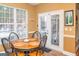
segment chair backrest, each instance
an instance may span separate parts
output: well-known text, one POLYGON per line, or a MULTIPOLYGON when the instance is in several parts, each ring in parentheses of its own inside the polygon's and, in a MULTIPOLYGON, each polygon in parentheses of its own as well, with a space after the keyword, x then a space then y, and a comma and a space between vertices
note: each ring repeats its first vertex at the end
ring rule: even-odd
POLYGON ((18 33, 17 35, 15 32, 11 32, 9 35, 8 39, 11 40, 15 40, 19 39, 18 33))
POLYGON ((8 53, 8 56, 11 52, 12 54, 12 45, 8 39, 6 38, 2 38, 1 41, 4 49, 7 55, 8 53))
POLYGON ((37 31, 33 33, 32 38, 34 38, 41 39, 41 35, 40 32, 37 31))
POLYGON ((44 36, 43 37, 40 42, 39 47, 45 47, 47 40, 47 36, 46 35, 44 36))

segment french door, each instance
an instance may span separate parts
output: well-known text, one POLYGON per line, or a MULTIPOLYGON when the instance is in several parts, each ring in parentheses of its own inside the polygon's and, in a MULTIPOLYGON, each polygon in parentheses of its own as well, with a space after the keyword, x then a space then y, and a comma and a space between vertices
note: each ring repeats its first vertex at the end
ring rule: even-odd
POLYGON ((64 28, 64 14, 63 10, 56 10, 58 11, 54 11, 46 13, 39 14, 39 18, 38 16, 39 20, 38 23, 39 27, 38 25, 39 30, 41 33, 41 35, 45 35, 46 33, 47 37, 47 40, 46 47, 51 49, 60 50, 58 51, 63 50, 63 42, 64 28))
POLYGON ((47 15, 45 14, 39 14, 38 19, 38 29, 42 36, 49 34, 48 33, 47 20, 47 15))

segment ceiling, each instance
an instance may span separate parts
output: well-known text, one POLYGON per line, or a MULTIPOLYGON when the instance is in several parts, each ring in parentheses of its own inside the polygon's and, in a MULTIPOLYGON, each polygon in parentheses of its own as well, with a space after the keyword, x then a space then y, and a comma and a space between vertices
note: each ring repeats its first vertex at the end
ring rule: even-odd
POLYGON ((35 6, 41 3, 29 3, 30 5, 35 6))

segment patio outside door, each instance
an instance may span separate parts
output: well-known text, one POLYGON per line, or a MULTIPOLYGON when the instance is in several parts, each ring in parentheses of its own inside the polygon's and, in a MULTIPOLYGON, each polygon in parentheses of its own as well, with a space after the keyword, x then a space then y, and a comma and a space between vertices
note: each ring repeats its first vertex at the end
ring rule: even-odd
MULTIPOLYGON (((48 36, 46 46, 48 48, 57 50, 62 51, 63 49, 63 44, 64 46, 63 41, 63 39, 64 35, 63 37, 64 33, 64 11, 62 10, 57 10, 55 11, 54 11, 42 14, 40 14, 44 16, 41 16, 45 18, 43 19, 38 19, 41 20, 45 20, 45 24, 46 24, 45 27, 46 32, 45 30, 45 32, 47 35, 48 36)), ((40 27, 44 25, 40 25, 42 22, 39 23, 40 26, 40 27)), ((41 28, 40 31, 42 30, 41 28)), ((43 24, 44 24, 44 23, 43 23, 43 24)))

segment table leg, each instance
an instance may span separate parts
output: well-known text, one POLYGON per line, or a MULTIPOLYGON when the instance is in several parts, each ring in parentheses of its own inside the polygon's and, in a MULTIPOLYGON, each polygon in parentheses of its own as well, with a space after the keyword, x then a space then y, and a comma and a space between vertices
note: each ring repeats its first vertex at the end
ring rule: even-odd
POLYGON ((17 57, 18 55, 18 53, 15 49, 15 53, 17 57))
POLYGON ((29 51, 25 51, 24 50, 25 56, 29 56, 29 51))

